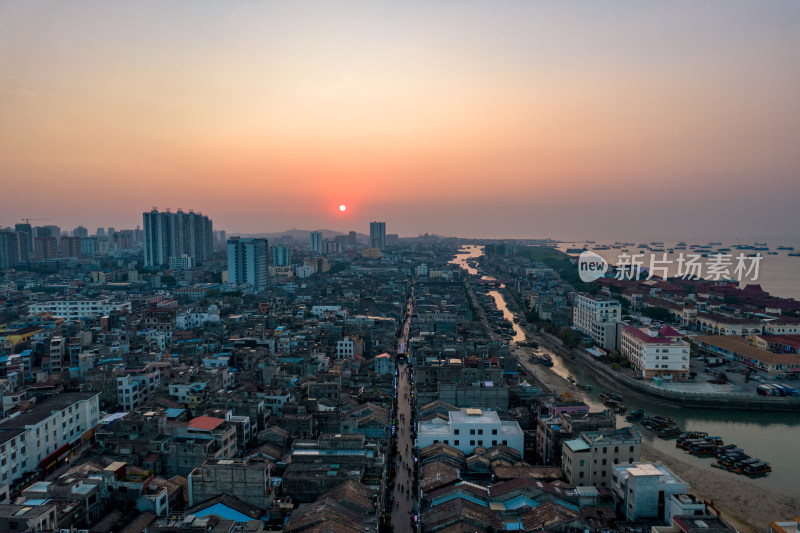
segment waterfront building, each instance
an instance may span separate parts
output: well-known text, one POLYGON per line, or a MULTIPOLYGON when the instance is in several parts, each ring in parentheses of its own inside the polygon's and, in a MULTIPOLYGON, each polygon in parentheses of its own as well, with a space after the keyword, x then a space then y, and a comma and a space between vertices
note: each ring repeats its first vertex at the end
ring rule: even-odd
POLYGON ((611 467, 620 464, 632 464, 640 460, 641 450, 641 435, 634 425, 619 429, 602 429, 595 431, 582 432, 579 438, 565 441, 562 447, 562 469, 569 484, 577 486, 609 486, 611 479, 611 467))
MULTIPOLYGON (((721 357, 732 363, 740 364, 753 370, 766 373, 775 376, 781 374, 793 374, 800 375, 800 353, 775 353, 757 346, 759 336, 752 337, 752 341, 737 335, 702 335, 694 338, 702 352, 707 355, 721 357)), ((769 336, 764 336, 763 339, 769 339, 769 336)))
POLYGON ((622 329, 619 352, 630 361, 633 369, 645 379, 651 379, 657 376, 665 379, 684 380, 689 377, 689 366, 690 348, 688 343, 682 340, 674 338, 674 330, 668 327, 656 328, 637 328, 626 324, 622 329))
POLYGON ((591 337, 597 344, 606 349, 611 350, 616 349, 617 328, 621 315, 621 303, 617 300, 601 296, 595 296, 584 293, 575 293, 573 300, 573 327, 582 333, 591 337))
POLYGON ((618 509, 627 521, 632 521, 650 518, 664 521, 666 517, 666 507, 665 503, 673 494, 684 494, 689 492, 689 484, 683 481, 660 462, 652 463, 645 462, 628 465, 616 465, 612 467, 611 487, 614 493, 618 509))

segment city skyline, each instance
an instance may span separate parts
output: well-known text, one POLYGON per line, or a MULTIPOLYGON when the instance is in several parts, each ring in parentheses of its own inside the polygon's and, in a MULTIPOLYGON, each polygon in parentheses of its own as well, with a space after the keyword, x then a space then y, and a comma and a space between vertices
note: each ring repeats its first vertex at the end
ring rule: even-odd
POLYGON ((379 5, 358 2, 334 8, 320 3, 218 5, 199 1, 188 18, 179 4, 157 8, 139 4, 41 6, 25 3, 2 3, 0 22, 0 170, 5 180, 0 206, 7 226, 25 217, 52 217, 64 227, 134 227, 141 211, 192 206, 232 233, 328 228, 345 232, 382 219, 403 237, 427 232, 465 237, 635 239, 790 239, 798 222, 800 109, 795 94, 800 81, 800 54, 794 53, 800 5, 717 1, 701 5, 609 3, 582 3, 579 9, 512 2, 499 8, 478 3, 379 5))

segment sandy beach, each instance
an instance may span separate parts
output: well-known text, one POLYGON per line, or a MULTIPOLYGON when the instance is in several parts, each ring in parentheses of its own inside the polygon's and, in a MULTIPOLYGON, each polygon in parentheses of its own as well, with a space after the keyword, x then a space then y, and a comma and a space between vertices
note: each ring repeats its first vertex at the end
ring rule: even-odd
POLYGON ((755 486, 740 476, 723 471, 717 472, 698 469, 675 458, 663 454, 647 443, 642 442, 642 461, 660 461, 682 479, 690 484, 692 494, 703 500, 713 501, 715 506, 722 512, 722 517, 737 529, 746 533, 766 531, 771 521, 786 520, 800 513, 800 487, 797 497, 790 497, 755 486))

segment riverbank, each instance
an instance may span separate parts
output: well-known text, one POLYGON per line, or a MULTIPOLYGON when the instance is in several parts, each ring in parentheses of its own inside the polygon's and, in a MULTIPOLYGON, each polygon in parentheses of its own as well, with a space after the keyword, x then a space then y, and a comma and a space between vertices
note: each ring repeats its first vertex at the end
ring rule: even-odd
POLYGON ((711 501, 722 513, 722 517, 738 530, 747 533, 764 532, 771 521, 788 519, 800 512, 800 497, 789 497, 770 490, 755 486, 739 476, 723 471, 717 472, 700 469, 662 453, 646 442, 642 442, 642 461, 660 461, 679 477, 690 485, 692 494, 702 500, 711 501))
MULTIPOLYGON (((800 512, 800 497, 792 497, 755 485, 745 478, 731 473, 700 468, 660 451, 643 439, 641 461, 660 461, 691 487, 690 492, 700 499, 713 502, 726 521, 743 533, 752 533, 763 532, 771 521, 786 519, 800 512)), ((557 396, 567 392, 576 399, 586 399, 583 392, 578 390, 565 379, 550 369, 541 365, 526 364, 526 357, 530 357, 531 349, 515 348, 511 350, 529 371, 533 372, 538 382, 557 396)))

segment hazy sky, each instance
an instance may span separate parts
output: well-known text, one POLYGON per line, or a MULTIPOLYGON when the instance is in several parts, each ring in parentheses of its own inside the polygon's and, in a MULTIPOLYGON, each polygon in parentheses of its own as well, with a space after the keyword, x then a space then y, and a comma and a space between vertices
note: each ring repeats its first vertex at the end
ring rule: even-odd
POLYGON ((369 220, 386 220, 388 232, 412 235, 427 231, 460 236, 534 236, 637 239, 748 238, 796 237, 800 220, 800 5, 795 1, 620 2, 549 2, 511 1, 293 2, 0 2, 0 225, 11 225, 23 217, 46 217, 63 227, 134 227, 149 208, 192 208, 209 215, 217 227, 236 232, 277 231, 293 227, 368 231, 369 220), (350 209, 342 216, 336 207, 343 202, 350 209))

